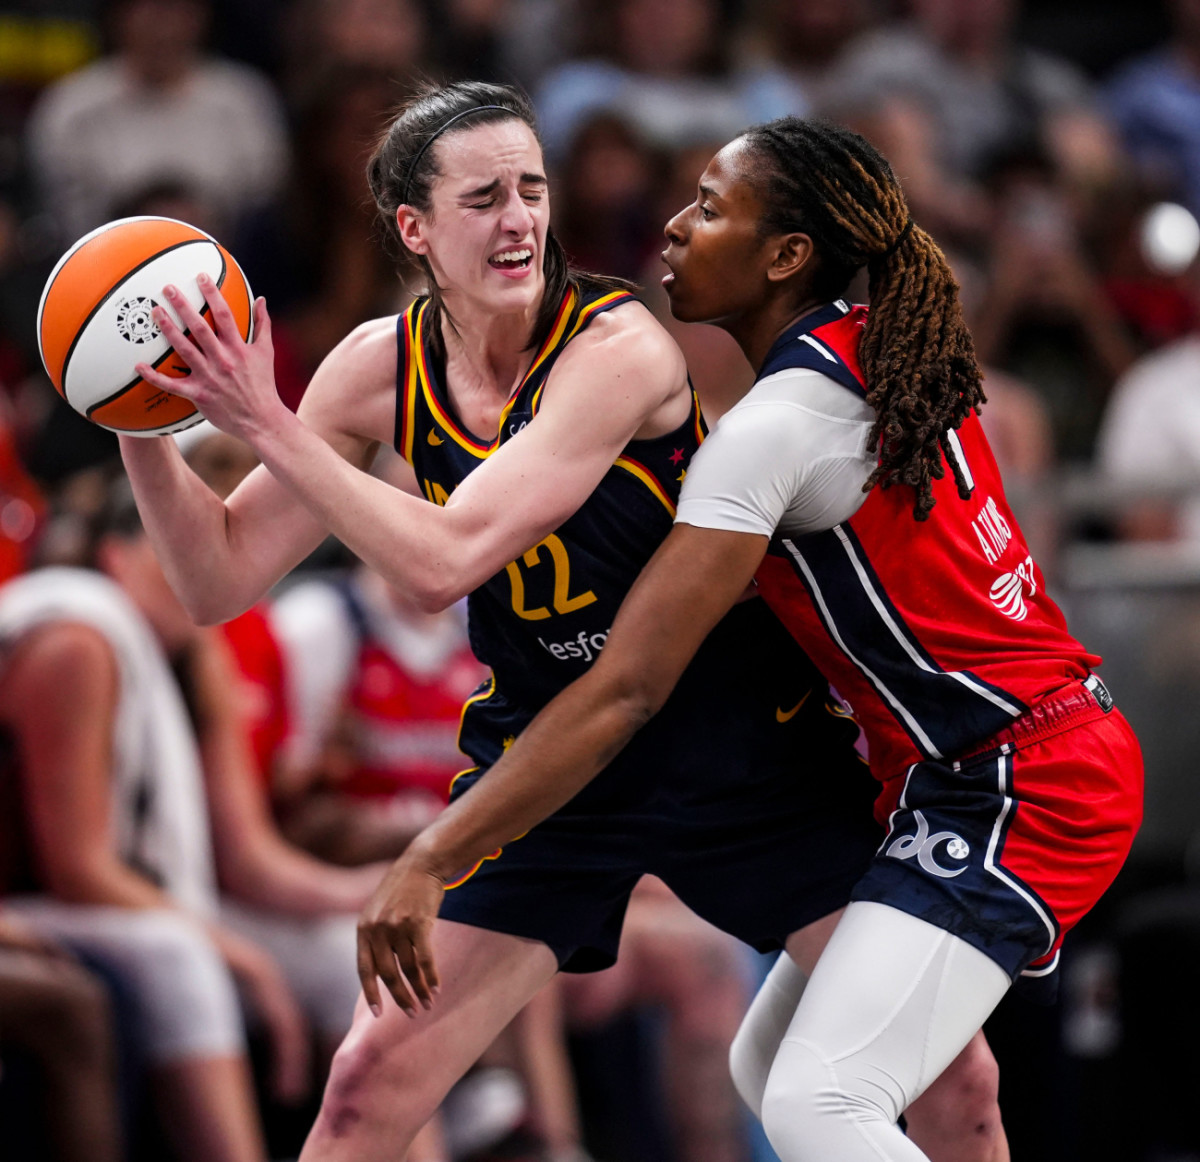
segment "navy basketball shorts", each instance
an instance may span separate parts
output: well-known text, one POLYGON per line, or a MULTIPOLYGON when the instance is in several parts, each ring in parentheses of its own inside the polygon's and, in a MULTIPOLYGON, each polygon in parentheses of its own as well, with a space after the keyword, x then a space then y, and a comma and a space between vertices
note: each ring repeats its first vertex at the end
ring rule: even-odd
POLYGON ((1046 977, 1055 969, 1063 936, 1093 907, 1121 869, 1141 820, 1143 783, 1142 755, 1133 731, 1104 691, 1100 702, 1080 682, 1052 695, 1001 736, 1007 740, 959 761, 924 761, 883 789, 884 808, 890 811, 886 838, 852 898, 888 904, 953 933, 994 959, 1013 979, 1046 977))
MULTIPOLYGON (((721 673, 703 665, 687 676, 662 710, 606 769, 565 807, 473 869, 444 894, 442 918, 541 941, 551 947, 563 971, 596 971, 615 962, 628 896, 642 874, 658 875, 697 914, 763 952, 780 948, 790 933, 844 906, 878 846, 882 833, 871 812, 878 786, 853 748, 858 730, 813 671, 796 672, 781 685, 778 674, 752 665, 742 674, 729 669, 741 655, 728 652, 721 673)), ((467 707, 460 745, 479 765, 457 778, 451 795, 457 796, 482 777, 532 715, 494 691, 467 707)))

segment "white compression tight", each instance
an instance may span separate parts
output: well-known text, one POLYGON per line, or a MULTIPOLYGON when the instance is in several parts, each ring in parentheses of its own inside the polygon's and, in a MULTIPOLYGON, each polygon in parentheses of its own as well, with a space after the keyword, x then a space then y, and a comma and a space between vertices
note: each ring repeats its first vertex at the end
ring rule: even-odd
MULTIPOLYGON (((859 901, 848 906, 806 986, 799 969, 781 969, 771 993, 763 999, 761 1013, 778 1009, 798 991, 802 994, 767 1077, 760 1110, 767 1137, 783 1162, 927 1162, 927 1157, 896 1126, 900 1114, 962 1051, 1010 986, 1009 977, 995 962, 959 938, 887 905, 859 901)), ((738 1088, 755 1109, 753 1078, 770 1039, 764 1030, 755 1053, 753 1038, 734 1050, 734 1068, 738 1069, 738 1053, 753 1063, 743 1071, 738 1088)))

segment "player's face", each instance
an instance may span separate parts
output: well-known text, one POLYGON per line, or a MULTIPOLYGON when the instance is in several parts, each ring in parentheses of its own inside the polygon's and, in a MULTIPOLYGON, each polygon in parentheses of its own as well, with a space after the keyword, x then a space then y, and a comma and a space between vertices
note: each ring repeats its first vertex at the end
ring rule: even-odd
POLYGON ((769 288, 766 272, 772 252, 772 239, 760 235, 759 226, 763 205, 751 183, 743 177, 749 159, 740 138, 726 146, 712 159, 699 180, 696 200, 669 221, 664 230, 668 243, 662 258, 671 271, 662 279, 675 317, 683 322, 717 322, 739 317, 761 304, 769 288))
POLYGON ((456 132, 434 145, 440 175, 432 188, 430 213, 422 214, 413 227, 412 249, 425 255, 452 311, 455 298, 502 313, 532 309, 539 305, 544 288, 543 263, 549 219, 547 185, 540 146, 531 130, 520 120, 513 119, 456 132))

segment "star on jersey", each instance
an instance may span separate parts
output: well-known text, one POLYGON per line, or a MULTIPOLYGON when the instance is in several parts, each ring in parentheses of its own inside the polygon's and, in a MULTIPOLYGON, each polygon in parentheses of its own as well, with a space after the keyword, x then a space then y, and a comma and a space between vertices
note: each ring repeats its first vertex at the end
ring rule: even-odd
POLYGON ((672 464, 679 465, 682 463, 684 456, 684 449, 679 448, 674 450, 669 458, 672 464))

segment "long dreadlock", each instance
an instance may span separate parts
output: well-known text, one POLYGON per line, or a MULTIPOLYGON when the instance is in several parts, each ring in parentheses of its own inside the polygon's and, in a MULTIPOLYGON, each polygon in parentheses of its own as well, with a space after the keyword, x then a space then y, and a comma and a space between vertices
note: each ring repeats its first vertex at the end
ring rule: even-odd
POLYGON ((926 520, 933 506, 932 482, 943 477, 949 462, 961 497, 970 496, 961 465, 947 444, 947 435, 985 402, 973 342, 962 315, 957 284, 939 247, 925 231, 912 223, 901 187, 886 160, 860 135, 820 121, 788 117, 754 128, 743 135, 748 147, 767 163, 760 188, 766 208, 762 226, 763 233, 806 232, 814 241, 818 263, 812 290, 823 302, 842 297, 857 270, 868 267, 870 309, 858 352, 875 420, 870 437, 880 459, 863 490, 901 483, 916 489, 913 513, 916 520, 926 520))

